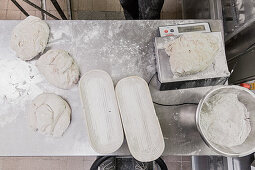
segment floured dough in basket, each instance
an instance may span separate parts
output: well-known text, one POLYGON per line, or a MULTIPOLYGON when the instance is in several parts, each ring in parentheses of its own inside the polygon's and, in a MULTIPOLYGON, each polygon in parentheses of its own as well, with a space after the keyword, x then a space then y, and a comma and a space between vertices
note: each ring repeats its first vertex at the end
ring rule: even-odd
POLYGON ((174 75, 177 76, 182 76, 195 74, 199 72, 203 71, 213 64, 215 56, 218 53, 219 49, 218 40, 214 35, 207 33, 185 33, 178 38, 174 40, 174 41, 167 44, 165 49, 166 53, 170 56, 170 63, 171 69, 174 75))

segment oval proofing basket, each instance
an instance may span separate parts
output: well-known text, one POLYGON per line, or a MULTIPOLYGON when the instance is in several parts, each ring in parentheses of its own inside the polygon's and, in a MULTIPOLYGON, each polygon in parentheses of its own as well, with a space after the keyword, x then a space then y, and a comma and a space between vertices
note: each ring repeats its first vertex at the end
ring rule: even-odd
POLYGON ((113 83, 111 78, 109 74, 104 71, 98 70, 94 70, 86 73, 81 79, 79 83, 80 96, 83 107, 84 115, 86 122, 87 130, 91 146, 97 152, 103 154, 108 154, 113 152, 117 150, 122 145, 124 136, 118 107, 115 94, 113 83))
POLYGON ((139 161, 143 162, 147 162, 155 160, 160 157, 163 152, 165 146, 163 136, 161 129, 154 107, 148 86, 145 80, 139 77, 133 76, 132 77, 128 77, 121 80, 118 83, 115 90, 120 110, 121 117, 127 141, 129 149, 133 157, 139 161))

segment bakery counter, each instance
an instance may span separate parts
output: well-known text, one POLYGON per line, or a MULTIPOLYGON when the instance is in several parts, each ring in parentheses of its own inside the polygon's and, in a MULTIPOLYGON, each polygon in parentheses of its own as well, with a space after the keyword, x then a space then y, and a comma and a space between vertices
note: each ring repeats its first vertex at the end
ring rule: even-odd
MULTIPOLYGON (((10 38, 11 32, 14 27, 19 21, 0 21, 0 69, 1 73, 0 80, 0 101, 1 105, 0 110, 0 156, 79 156, 100 155, 91 148, 89 143, 84 121, 81 103, 77 85, 69 90, 65 90, 59 89, 49 84, 38 72, 34 65, 38 57, 28 62, 24 62, 15 56, 15 52, 10 49, 10 38), (62 137, 58 138, 46 137, 31 130, 27 121, 27 106, 35 96, 43 92, 53 92, 61 96, 70 104, 72 111, 71 123, 69 127, 62 137), (14 88, 3 88, 7 84, 14 88)), ((143 78, 148 82, 155 73, 156 69, 154 53, 154 40, 156 36, 159 36, 158 27, 166 25, 179 24, 198 22, 209 22, 212 31, 218 31, 223 32, 222 21, 218 20, 159 20, 149 21, 145 20, 143 21, 47 21, 50 28, 50 36, 46 51, 55 48, 67 50, 74 58, 80 67, 81 75, 90 70, 95 69, 100 69, 104 70, 110 74, 115 84, 122 78, 133 75, 139 76, 143 78)), ((163 155, 216 155, 203 141, 198 132, 195 126, 194 120, 196 105, 168 106, 155 105, 156 112, 158 116, 163 133, 165 142, 165 149, 163 155)), ((150 88, 153 100, 156 102, 166 104, 177 104, 187 102, 198 103, 204 94, 213 87, 206 87, 191 89, 164 91, 159 91, 156 85, 156 77, 154 77, 150 84, 150 88)), ((130 155, 129 151, 125 140, 123 146, 112 155, 130 155)))

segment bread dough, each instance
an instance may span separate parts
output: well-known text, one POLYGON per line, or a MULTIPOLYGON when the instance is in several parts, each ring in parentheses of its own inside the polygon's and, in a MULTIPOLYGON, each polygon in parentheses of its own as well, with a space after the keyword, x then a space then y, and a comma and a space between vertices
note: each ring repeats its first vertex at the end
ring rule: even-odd
POLYGON ((171 68, 172 71, 174 75, 178 76, 182 76, 194 74, 202 71, 208 68, 213 63, 215 55, 218 53, 219 46, 218 45, 218 39, 214 36, 210 34, 206 33, 185 33, 178 38, 174 40, 174 41, 167 44, 165 49, 166 53, 170 56, 170 60, 169 60, 171 68))
POLYGON ((16 25, 12 32, 10 44, 12 49, 15 51, 17 56, 23 60, 30 60, 39 54, 43 52, 47 44, 49 35, 49 28, 47 24, 39 18, 34 16, 30 16, 25 19, 25 20, 21 21, 18 25, 16 25))
POLYGON ((50 50, 48 51, 37 60, 36 65, 41 74, 43 74, 47 80, 48 81, 55 86, 59 88, 66 89, 70 89, 74 84, 78 83, 79 79, 79 75, 80 75, 78 66, 75 62, 73 58, 65 51, 64 50, 54 49, 55 50, 50 50))
POLYGON ((251 127, 249 119, 249 113, 246 108, 245 105, 238 100, 237 94, 227 93, 223 93, 221 94, 217 94, 213 96, 206 102, 202 108, 201 113, 201 121, 200 119, 202 129, 205 133, 206 137, 212 142, 221 146, 230 147, 236 146, 242 144, 246 139, 251 131, 251 127))
POLYGON ((70 107, 67 102, 57 95, 52 93, 43 93, 35 98, 32 102, 29 111, 29 123, 32 129, 41 133, 47 136, 60 137, 64 132, 66 130, 70 123, 70 119, 71 111, 70 107))

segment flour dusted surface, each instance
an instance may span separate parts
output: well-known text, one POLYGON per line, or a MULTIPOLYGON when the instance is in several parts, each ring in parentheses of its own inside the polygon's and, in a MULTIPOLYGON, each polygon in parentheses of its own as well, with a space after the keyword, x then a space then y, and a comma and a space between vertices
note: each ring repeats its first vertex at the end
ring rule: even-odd
POLYGON ((249 120, 249 113, 246 108, 245 105, 238 100, 237 94, 227 93, 223 93, 221 94, 217 94, 213 96, 206 102, 202 108, 201 113, 201 117, 200 121, 202 126, 202 130, 204 131, 207 138, 214 143, 221 146, 230 147, 236 146, 241 144, 245 141, 249 134, 251 130, 251 126, 249 120))
POLYGON ((36 85, 43 80, 34 65, 23 61, 19 59, 0 59, 0 74, 1 72, 0 81, 0 105, 1 103, 0 112, 0 126, 3 126, 15 120, 19 113, 25 112, 25 105, 36 96, 43 91, 36 85))

